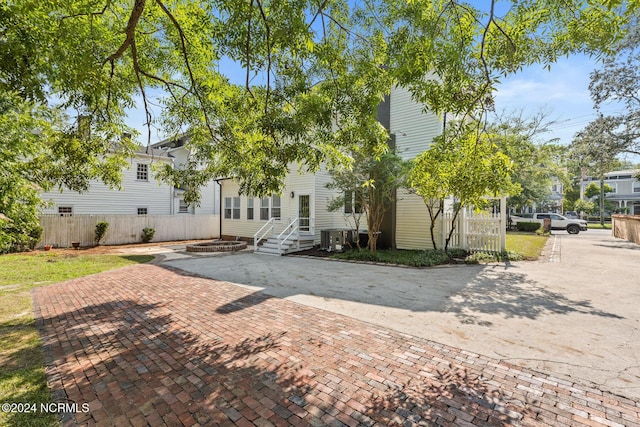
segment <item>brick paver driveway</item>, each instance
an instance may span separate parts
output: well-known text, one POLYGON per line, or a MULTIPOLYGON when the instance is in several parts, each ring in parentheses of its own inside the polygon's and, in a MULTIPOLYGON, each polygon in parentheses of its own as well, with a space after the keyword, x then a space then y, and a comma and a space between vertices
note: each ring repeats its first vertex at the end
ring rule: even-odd
POLYGON ((502 362, 311 307, 257 293, 227 283, 191 276, 152 265, 138 265, 33 290, 35 316, 43 337, 48 361, 47 375, 56 398, 89 403, 89 412, 75 414, 75 422, 85 425, 182 425, 220 426, 378 425, 640 425, 640 403, 502 362))

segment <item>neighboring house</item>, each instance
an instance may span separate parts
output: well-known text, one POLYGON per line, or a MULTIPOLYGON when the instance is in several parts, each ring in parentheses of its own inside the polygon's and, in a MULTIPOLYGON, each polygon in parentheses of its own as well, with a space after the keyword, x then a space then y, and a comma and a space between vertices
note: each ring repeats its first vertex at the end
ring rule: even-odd
MULTIPOLYGON (((219 187, 213 179, 201 188, 201 197, 198 206, 190 206, 185 202, 183 197, 184 189, 173 188, 173 213, 206 214, 219 214, 220 204, 219 191, 219 187)), ((155 143, 150 146, 153 150, 161 152, 173 159, 173 167, 180 170, 187 161, 189 155, 189 151, 185 144, 188 138, 186 135, 176 138, 171 138, 155 143)))
POLYGON ((41 196, 42 200, 51 204, 43 210, 43 214, 62 214, 66 215, 93 214, 172 215, 173 187, 165 183, 159 183, 152 177, 151 164, 160 162, 172 165, 174 160, 158 150, 147 154, 144 150, 139 150, 130 160, 129 166, 123 170, 122 179, 122 190, 113 189, 98 180, 91 181, 89 189, 82 193, 65 189, 58 191, 43 192, 41 196))
MULTIPOLYGON (((347 229, 353 227, 345 218, 345 212, 328 212, 327 205, 341 193, 337 190, 328 190, 325 185, 332 180, 325 167, 314 174, 299 171, 297 165, 291 164, 282 193, 260 198, 240 195, 238 183, 232 179, 221 180, 221 197, 223 204, 221 219, 222 235, 226 237, 252 239, 260 231, 259 238, 272 225, 278 234, 298 217, 301 238, 305 245, 321 244, 321 231, 327 229, 347 229)), ((429 148, 433 138, 442 132, 442 122, 435 114, 423 112, 423 107, 412 100, 410 91, 397 87, 378 108, 378 119, 387 128, 395 141, 395 152, 405 159, 410 159, 429 148)), ((427 210, 422 199, 403 190, 399 190, 395 201, 385 216, 380 241, 382 245, 404 249, 422 249, 431 248, 427 210)), ((353 203, 345 205, 345 210, 353 209, 353 203)), ((364 217, 362 227, 367 227, 364 217)))
POLYGON ((98 180, 92 181, 88 190, 82 193, 69 190, 43 192, 40 197, 51 204, 43 210, 43 214, 62 214, 66 215, 97 214, 163 215, 186 214, 218 214, 219 201, 216 197, 216 186, 213 180, 202 190, 202 198, 199 207, 188 206, 182 197, 183 191, 163 182, 159 182, 153 177, 152 164, 160 163, 178 167, 182 164, 186 149, 181 146, 169 149, 164 147, 168 142, 164 141, 147 148, 140 148, 130 160, 130 164, 123 170, 121 190, 113 189, 98 180))
MULTIPOLYGON (((604 183, 612 187, 613 191, 605 195, 605 200, 609 201, 615 204, 617 210, 634 215, 640 215, 640 180, 634 177, 640 173, 640 170, 623 170, 621 171, 613 171, 605 174, 604 183)), ((600 185, 600 181, 598 178, 586 176, 581 180, 581 195, 585 192, 587 187, 592 183, 600 185)))

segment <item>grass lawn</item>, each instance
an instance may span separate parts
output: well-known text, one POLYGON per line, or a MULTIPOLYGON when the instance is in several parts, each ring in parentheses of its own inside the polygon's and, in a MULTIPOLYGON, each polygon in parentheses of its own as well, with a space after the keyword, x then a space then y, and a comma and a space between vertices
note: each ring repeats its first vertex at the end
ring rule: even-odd
POLYGON ((506 243, 507 251, 519 254, 526 260, 535 260, 539 258, 541 252, 547 241, 548 236, 541 236, 534 233, 518 232, 508 232, 506 238, 506 243))
MULTIPOLYGON (((132 264, 151 261, 152 256, 80 255, 68 255, 53 252, 26 255, 14 254, 0 256, 0 403, 35 403, 38 408, 40 404, 50 402, 51 398, 46 382, 40 341, 33 318, 30 292, 33 288, 104 271, 132 264)), ((5 413, 0 410, 0 426, 50 426, 59 425, 57 415, 5 413)))
POLYGON ((611 229, 611 223, 605 223, 604 226, 604 228, 601 224, 597 223, 590 223, 587 225, 588 229, 611 229))

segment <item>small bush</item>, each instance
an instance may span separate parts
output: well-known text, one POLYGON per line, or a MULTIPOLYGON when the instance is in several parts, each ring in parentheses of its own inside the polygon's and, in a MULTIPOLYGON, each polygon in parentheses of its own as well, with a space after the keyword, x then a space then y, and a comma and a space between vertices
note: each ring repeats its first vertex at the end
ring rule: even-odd
POLYGON ((96 224, 95 233, 95 239, 96 245, 99 245, 101 240, 103 239, 109 227, 109 223, 107 222, 99 222, 96 224))
POLYGON ((534 232, 538 230, 541 226, 539 223, 535 222, 522 222, 522 221, 516 223, 516 227, 518 231, 529 232, 534 232))
POLYGON ((550 234, 550 232, 545 230, 543 226, 542 226, 535 231, 536 235, 543 236, 549 236, 550 234))
POLYGON ((146 227, 142 231, 142 243, 146 243, 150 242, 153 238, 155 234, 155 229, 146 227))

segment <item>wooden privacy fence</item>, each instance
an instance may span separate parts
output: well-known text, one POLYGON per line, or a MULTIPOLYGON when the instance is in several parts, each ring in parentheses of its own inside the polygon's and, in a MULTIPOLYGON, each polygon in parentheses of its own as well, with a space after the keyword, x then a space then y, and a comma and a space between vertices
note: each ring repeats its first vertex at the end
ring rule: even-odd
POLYGON ((640 216, 626 215, 612 215, 612 232, 614 237, 624 239, 635 243, 640 244, 640 216))
MULTIPOLYGON (((471 252, 501 252, 506 250, 506 217, 503 213, 479 212, 469 211, 462 209, 456 219, 456 224, 449 244, 449 248, 458 248, 467 250, 471 252)), ((453 213, 447 213, 442 215, 442 247, 444 247, 445 240, 448 236, 453 226, 453 213)))
POLYGON ((57 247, 72 247, 71 242, 80 242, 80 246, 93 246, 95 242, 95 229, 97 222, 109 222, 109 227, 101 244, 112 245, 142 242, 141 236, 143 228, 154 228, 155 234, 152 241, 158 242, 163 241, 217 238, 219 234, 220 215, 120 215, 116 214, 106 215, 93 215, 85 214, 64 216, 59 214, 42 214, 39 220, 44 230, 38 246, 51 245, 57 247))

